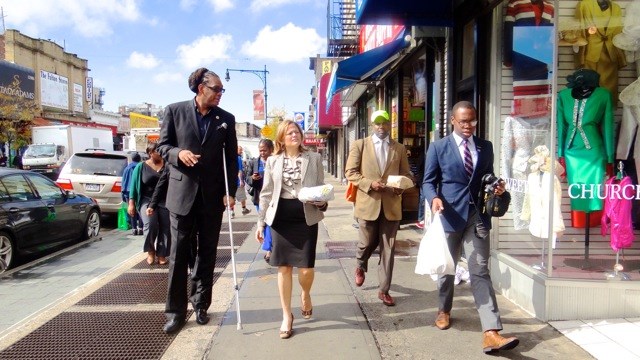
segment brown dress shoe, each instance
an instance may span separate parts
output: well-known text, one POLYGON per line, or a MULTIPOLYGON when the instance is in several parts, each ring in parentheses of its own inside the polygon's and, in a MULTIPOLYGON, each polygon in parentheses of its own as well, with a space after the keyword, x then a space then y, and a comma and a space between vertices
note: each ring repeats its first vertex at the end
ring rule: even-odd
POLYGON ((387 306, 394 306, 395 304, 394 299, 387 293, 378 292, 378 297, 381 301, 382 299, 383 304, 387 306))
POLYGON ((519 344, 519 340, 515 337, 511 337, 507 338, 501 336, 497 331, 494 330, 484 331, 483 342, 483 349, 484 353, 489 353, 500 350, 509 350, 515 348, 519 344))
POLYGON ((357 267, 355 271, 355 283, 357 287, 358 287, 362 286, 365 280, 365 274, 364 269, 360 268, 362 267, 357 267))
POLYGON ((439 311, 435 322, 435 326, 437 327, 441 330, 445 330, 449 328, 450 326, 450 313, 442 311, 439 311))

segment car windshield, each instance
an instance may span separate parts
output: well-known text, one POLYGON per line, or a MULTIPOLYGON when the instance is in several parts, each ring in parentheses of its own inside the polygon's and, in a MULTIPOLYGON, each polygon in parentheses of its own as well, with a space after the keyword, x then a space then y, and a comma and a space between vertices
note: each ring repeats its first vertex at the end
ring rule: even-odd
POLYGON ((126 166, 128 161, 126 156, 121 155, 100 153, 98 154, 74 154, 69 160, 63 169, 61 173, 66 173, 86 175, 122 176, 123 171, 126 166))
POLYGON ((51 157, 55 156, 56 152, 56 144, 39 144, 37 145, 29 145, 24 154, 22 158, 32 158, 47 157, 51 157))

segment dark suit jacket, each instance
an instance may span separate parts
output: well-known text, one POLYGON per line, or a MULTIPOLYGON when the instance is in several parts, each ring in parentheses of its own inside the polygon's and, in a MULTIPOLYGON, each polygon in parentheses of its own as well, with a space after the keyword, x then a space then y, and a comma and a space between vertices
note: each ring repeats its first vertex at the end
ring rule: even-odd
POLYGON ((491 229, 490 216, 482 213, 478 196, 481 186, 481 178, 488 173, 493 173, 493 166, 494 156, 491 142, 472 136, 478 155, 478 160, 470 180, 465 173, 463 161, 453 136, 449 135, 429 145, 427 153, 422 189, 430 205, 436 196, 443 201, 444 208, 443 213, 443 226, 446 232, 461 231, 467 223, 469 207, 469 201, 473 202, 486 229, 491 229))
POLYGON ((203 203, 207 206, 212 206, 220 211, 224 211, 223 198, 225 191, 225 186, 222 156, 224 150, 226 161, 229 193, 232 197, 236 193, 238 168, 237 161, 237 141, 235 127, 235 117, 230 113, 218 107, 211 109, 212 119, 203 140, 200 136, 196 115, 195 99, 172 104, 165 108, 158 149, 170 168, 166 204, 168 210, 179 215, 187 215, 190 211, 195 200, 196 194, 199 188, 203 197, 203 203), (192 167, 187 167, 179 160, 178 155, 181 150, 188 150, 201 156, 197 164, 192 167), (221 127, 223 123, 227 124, 226 128, 221 127))

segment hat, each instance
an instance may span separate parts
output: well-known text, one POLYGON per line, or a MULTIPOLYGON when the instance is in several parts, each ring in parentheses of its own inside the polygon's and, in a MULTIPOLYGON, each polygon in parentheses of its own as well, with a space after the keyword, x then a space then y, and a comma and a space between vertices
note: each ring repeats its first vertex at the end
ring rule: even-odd
POLYGON ((640 78, 630 84, 621 91, 619 95, 619 100, 625 105, 629 106, 640 105, 640 78))
POLYGON ((587 40, 583 37, 580 25, 580 22, 576 19, 572 19, 568 18, 570 19, 565 19, 559 24, 558 29, 558 45, 561 46, 583 46, 587 45, 587 40))
POLYGON ((371 117, 371 123, 375 123, 377 119, 378 121, 381 117, 384 122, 389 121, 390 121, 390 118, 388 112, 383 110, 378 110, 374 112, 371 117))
POLYGON ((615 35, 612 40, 614 45, 618 48, 622 50, 631 51, 636 51, 640 50, 640 26, 635 32, 637 36, 627 33, 627 28, 624 29, 622 33, 615 35))

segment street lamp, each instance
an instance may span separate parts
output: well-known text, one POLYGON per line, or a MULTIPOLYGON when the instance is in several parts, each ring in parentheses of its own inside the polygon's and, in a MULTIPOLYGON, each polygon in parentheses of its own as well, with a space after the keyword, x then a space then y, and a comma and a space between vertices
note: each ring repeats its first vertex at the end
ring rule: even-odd
POLYGON ((267 94, 267 76, 268 72, 264 64, 264 70, 257 70, 235 69, 226 69, 225 81, 230 81, 230 77, 229 72, 232 71, 240 72, 251 73, 259 77, 263 83, 264 99, 265 124, 266 127, 268 121, 267 100, 268 95, 267 94))

